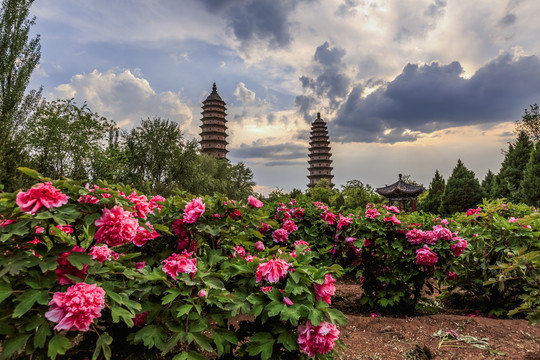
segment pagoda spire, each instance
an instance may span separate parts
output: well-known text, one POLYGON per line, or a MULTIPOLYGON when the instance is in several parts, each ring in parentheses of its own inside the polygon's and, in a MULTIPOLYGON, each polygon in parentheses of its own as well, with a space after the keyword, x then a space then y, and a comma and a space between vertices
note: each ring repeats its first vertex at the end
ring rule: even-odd
POLYGON ((331 150, 328 133, 325 121, 321 117, 320 111, 319 113, 318 111, 316 120, 312 124, 310 140, 309 157, 309 173, 308 177, 309 181, 308 187, 313 187, 316 183, 322 179, 327 179, 332 187, 335 185, 331 182, 334 176, 331 173, 333 169, 331 166, 332 163, 330 150, 331 150))
POLYGON ((202 116, 201 133, 199 134, 201 137, 200 144, 202 149, 202 153, 211 156, 222 159, 226 159, 227 151, 226 147, 228 143, 226 139, 228 136, 226 132, 227 130, 226 110, 225 103, 219 95, 217 91, 216 83, 214 81, 211 94, 203 101, 202 112, 202 116))

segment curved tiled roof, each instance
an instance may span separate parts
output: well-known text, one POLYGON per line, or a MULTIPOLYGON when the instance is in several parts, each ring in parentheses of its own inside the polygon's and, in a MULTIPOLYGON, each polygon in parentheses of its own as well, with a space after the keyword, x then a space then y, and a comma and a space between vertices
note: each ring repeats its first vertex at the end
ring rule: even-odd
POLYGON ((217 88, 215 83, 213 83, 213 88, 211 93, 207 98, 206 100, 214 100, 223 101, 222 99, 217 92, 217 88))
POLYGON ((386 197, 407 197, 416 196, 422 193, 427 190, 423 186, 419 186, 406 183, 402 180, 402 176, 403 175, 399 174, 399 180, 395 183, 381 188, 377 188, 376 192, 386 197))

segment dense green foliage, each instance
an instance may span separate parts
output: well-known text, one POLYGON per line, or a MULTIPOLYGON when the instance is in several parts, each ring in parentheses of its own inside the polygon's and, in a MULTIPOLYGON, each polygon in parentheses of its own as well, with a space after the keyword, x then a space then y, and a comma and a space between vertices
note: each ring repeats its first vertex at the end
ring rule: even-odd
POLYGON ((540 207, 540 143, 536 143, 535 149, 531 152, 530 157, 523 174, 523 179, 521 183, 520 190, 521 198, 525 203, 533 205, 540 207))
POLYGON ((434 177, 431 181, 428 190, 428 194, 423 199, 420 203, 420 209, 426 212, 435 214, 439 213, 446 184, 444 179, 436 169, 434 177))
POLYGON ((36 104, 40 97, 40 91, 32 91, 25 94, 31 74, 38 64, 41 55, 40 51, 39 36, 29 39, 29 31, 35 20, 28 18, 30 8, 34 0, 3 0, 0 9, 0 138, 2 142, 0 149, 0 184, 4 184, 8 188, 13 188, 15 184, 23 184, 26 178, 20 177, 20 173, 16 171, 17 167, 27 165, 27 154, 24 144, 25 133, 22 132, 28 117, 36 109, 36 104))
POLYGON ((470 208, 476 207, 475 206, 482 201, 482 193, 479 182, 475 177, 474 172, 468 170, 462 162, 459 159, 450 177, 449 178, 443 194, 440 211, 444 214, 452 214, 456 212, 463 212, 470 208))

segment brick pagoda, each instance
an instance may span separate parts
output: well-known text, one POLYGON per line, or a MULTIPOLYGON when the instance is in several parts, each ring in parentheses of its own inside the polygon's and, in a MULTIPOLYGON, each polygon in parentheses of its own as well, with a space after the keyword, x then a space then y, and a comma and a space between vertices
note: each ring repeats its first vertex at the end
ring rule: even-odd
POLYGON ((309 154, 309 177, 308 175, 309 181, 308 187, 313 187, 320 179, 327 179, 332 187, 335 185, 331 182, 334 176, 331 173, 333 168, 331 166, 332 163, 330 150, 331 150, 328 133, 325 121, 320 117, 320 113, 317 113, 317 119, 313 122, 311 132, 309 154))
POLYGON ((214 82, 212 92, 203 102, 201 133, 200 132, 201 139, 200 144, 202 149, 202 153, 222 159, 226 159, 227 151, 226 147, 228 143, 226 140, 227 136, 226 115, 226 104, 221 98, 217 92, 216 84, 214 82))

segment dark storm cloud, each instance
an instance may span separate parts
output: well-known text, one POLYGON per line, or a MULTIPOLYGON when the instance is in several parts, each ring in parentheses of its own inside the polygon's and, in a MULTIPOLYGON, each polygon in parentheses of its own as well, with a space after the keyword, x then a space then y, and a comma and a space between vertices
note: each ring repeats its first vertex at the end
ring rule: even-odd
POLYGON ((242 160, 249 159, 265 158, 268 159, 279 159, 279 161, 292 161, 307 158, 307 148, 296 144, 282 144, 268 145, 265 141, 259 140, 254 142, 250 145, 242 144, 239 148, 231 149, 231 153, 234 153, 234 156, 242 160))
POLYGON ((292 12, 299 2, 292 0, 283 1, 267 0, 227 0, 223 1, 219 0, 202 0, 203 3, 209 12, 220 12, 225 16, 227 23, 232 30, 236 38, 245 44, 260 40, 268 41, 269 45, 273 47, 283 47, 288 45, 292 39, 290 28, 291 23, 288 16, 292 12))
POLYGON ((515 14, 509 13, 508 12, 499 22, 499 24, 504 27, 512 25, 515 23, 517 18, 515 14))
POLYGON ((344 142, 354 141, 392 143, 400 141, 414 141, 418 133, 428 133, 453 126, 482 125, 515 120, 527 105, 537 102, 540 95, 540 59, 535 56, 528 56, 515 59, 509 53, 504 53, 479 69, 469 80, 459 76, 464 72, 458 61, 447 65, 433 64, 420 66, 415 64, 408 64, 396 78, 366 97, 361 97, 362 91, 360 87, 355 87, 339 110, 336 120, 329 124, 332 135, 344 142))
POLYGON ((331 110, 337 108, 341 102, 347 95, 352 80, 344 72, 346 65, 343 61, 346 51, 337 47, 332 47, 326 42, 316 49, 314 56, 314 60, 320 68, 320 73, 315 79, 307 76, 303 76, 299 79, 306 94, 297 96, 295 100, 300 112, 304 115, 305 120, 311 121, 313 117, 314 107, 320 103, 321 99, 328 99, 331 110))

